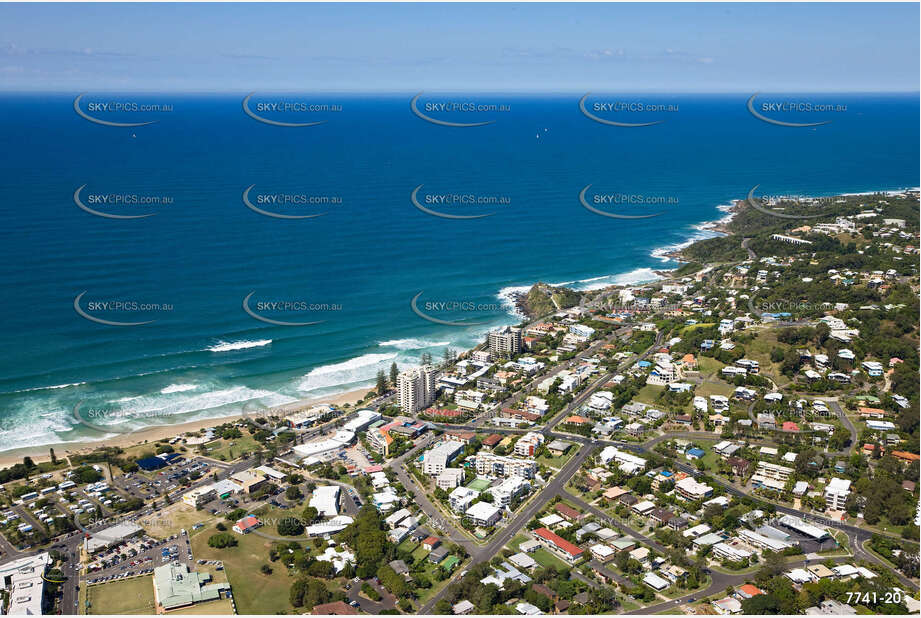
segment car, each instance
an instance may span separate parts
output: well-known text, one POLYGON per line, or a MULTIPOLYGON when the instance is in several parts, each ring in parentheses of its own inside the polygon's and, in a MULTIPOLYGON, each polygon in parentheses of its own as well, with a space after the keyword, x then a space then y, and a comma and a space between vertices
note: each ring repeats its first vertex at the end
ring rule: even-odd
POLYGON ((358 607, 359 605, 358 601, 356 600, 352 600, 349 604, 354 607, 358 607))

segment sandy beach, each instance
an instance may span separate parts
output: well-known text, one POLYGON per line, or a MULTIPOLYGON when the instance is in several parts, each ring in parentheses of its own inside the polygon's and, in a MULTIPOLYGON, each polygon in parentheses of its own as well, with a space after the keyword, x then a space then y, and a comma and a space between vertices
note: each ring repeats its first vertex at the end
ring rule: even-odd
MULTIPOLYGON (((7 467, 21 462, 27 456, 32 458, 36 463, 49 460, 49 449, 53 447, 58 458, 69 455, 84 454, 102 446, 115 446, 124 448, 177 436, 187 432, 192 432, 216 426, 233 419, 238 419, 241 415, 235 414, 222 417, 218 417, 176 424, 147 427, 131 433, 115 434, 96 441, 76 442, 64 442, 10 450, 0 453, 0 467, 7 467)), ((322 404, 353 405, 364 398, 372 389, 364 388, 325 398, 301 400, 272 409, 280 416, 288 415, 303 409, 322 404)))

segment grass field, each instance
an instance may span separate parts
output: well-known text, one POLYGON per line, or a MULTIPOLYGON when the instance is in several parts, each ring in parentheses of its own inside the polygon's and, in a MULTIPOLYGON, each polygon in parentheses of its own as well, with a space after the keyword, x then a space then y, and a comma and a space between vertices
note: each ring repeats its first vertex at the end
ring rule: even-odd
POLYGON ((565 464, 578 450, 574 444, 565 454, 557 457, 545 455, 540 456, 535 460, 540 464, 542 464, 558 470, 562 468, 565 464))
POLYGON ((240 456, 243 452, 254 452, 260 449, 261 445, 250 435, 244 434, 241 438, 229 440, 218 439, 205 445, 206 452, 206 456, 223 461, 232 461, 240 456))
POLYGON ((108 614, 154 614, 154 597, 152 575, 134 578, 129 578, 104 584, 87 587, 86 592, 88 601, 90 605, 87 609, 87 614, 97 615, 108 614))
POLYGON ((292 613, 296 610, 289 604, 289 589, 293 580, 288 576, 286 567, 278 563, 272 564, 273 574, 265 575, 258 570, 261 564, 268 563, 269 540, 254 534, 234 535, 238 542, 236 547, 221 549, 215 549, 208 546, 207 539, 218 531, 212 526, 207 526, 193 533, 191 540, 194 555, 196 559, 214 559, 223 561, 227 578, 231 586, 239 614, 265 614, 292 613))
POLYGON ((721 395, 731 397, 734 391, 734 386, 719 382, 706 382, 697 386, 695 390, 695 394, 706 398, 712 395, 721 395))
POLYGON ((400 543, 397 548, 398 550, 403 551, 413 552, 419 544, 410 536, 409 536, 400 543))
MULTIPOLYGON (((563 569, 570 568, 563 561, 556 557, 543 547, 542 547, 529 554, 536 562, 545 567, 553 565, 559 569, 563 569)), ((527 535, 518 534, 508 543, 508 547, 518 552, 520 544, 531 539, 527 535)))
POLYGON ((664 391, 665 387, 647 384, 639 390, 634 399, 640 402, 650 404, 655 404, 657 397, 664 391))
POLYGON ((707 376, 711 376, 717 374, 725 365, 719 361, 713 358, 701 355, 698 358, 698 370, 702 377, 707 376))

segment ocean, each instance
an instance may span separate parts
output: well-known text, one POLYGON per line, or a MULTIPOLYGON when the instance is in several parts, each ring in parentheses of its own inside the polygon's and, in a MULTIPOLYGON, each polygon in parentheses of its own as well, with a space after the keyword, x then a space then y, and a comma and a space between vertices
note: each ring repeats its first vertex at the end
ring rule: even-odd
POLYGON ((272 406, 372 386, 378 369, 416 364, 426 351, 438 359, 446 348, 469 349, 489 328, 518 321, 510 295, 539 281, 582 289, 655 279, 654 269, 675 268, 662 251, 714 234, 704 223, 724 217, 726 206, 759 184, 759 195, 823 195, 916 187, 919 183, 917 95, 816 95, 846 106, 846 111, 795 115, 832 122, 816 127, 784 127, 757 120, 746 108, 747 95, 591 95, 593 100, 662 104, 653 111, 597 111, 598 116, 659 124, 640 127, 611 126, 588 118, 579 108, 580 95, 424 94, 416 106, 422 115, 451 122, 491 124, 463 127, 431 123, 410 110, 411 94, 254 94, 249 110, 275 122, 322 122, 312 126, 286 127, 259 121, 243 111, 240 95, 87 93, 77 106, 90 117, 120 123, 157 122, 131 128, 98 124, 74 112, 75 94, 0 94, 0 186, 3 195, 0 282, 7 298, 0 309, 0 450, 106 438, 107 433, 75 421, 75 406, 118 431, 232 414, 243 406, 272 406), (625 219, 600 216, 583 206, 578 195, 589 185, 587 201, 598 209, 650 218, 625 219), (320 108, 273 110, 278 102, 305 101, 320 108), (124 111, 110 112, 105 102, 124 103, 124 111), (131 105, 170 105, 155 112, 131 105), (464 103, 447 112, 438 102, 464 103))

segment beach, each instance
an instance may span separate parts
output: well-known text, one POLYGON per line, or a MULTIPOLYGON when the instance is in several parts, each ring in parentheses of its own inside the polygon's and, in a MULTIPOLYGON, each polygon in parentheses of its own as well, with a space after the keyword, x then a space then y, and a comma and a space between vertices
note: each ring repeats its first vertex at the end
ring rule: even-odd
MULTIPOLYGON (((171 438, 190 432, 195 432, 240 418, 240 414, 236 414, 182 423, 147 427, 131 433, 115 434, 96 441, 72 442, 64 442, 9 450, 0 453, 0 467, 8 467, 21 462, 27 456, 37 463, 50 460, 49 449, 54 447, 56 455, 59 459, 70 455, 87 454, 103 446, 124 448, 171 438)), ((303 409, 322 404, 330 404, 339 406, 354 405, 365 397, 371 389, 358 389, 325 398, 302 400, 271 409, 281 415, 287 415, 303 409)))

